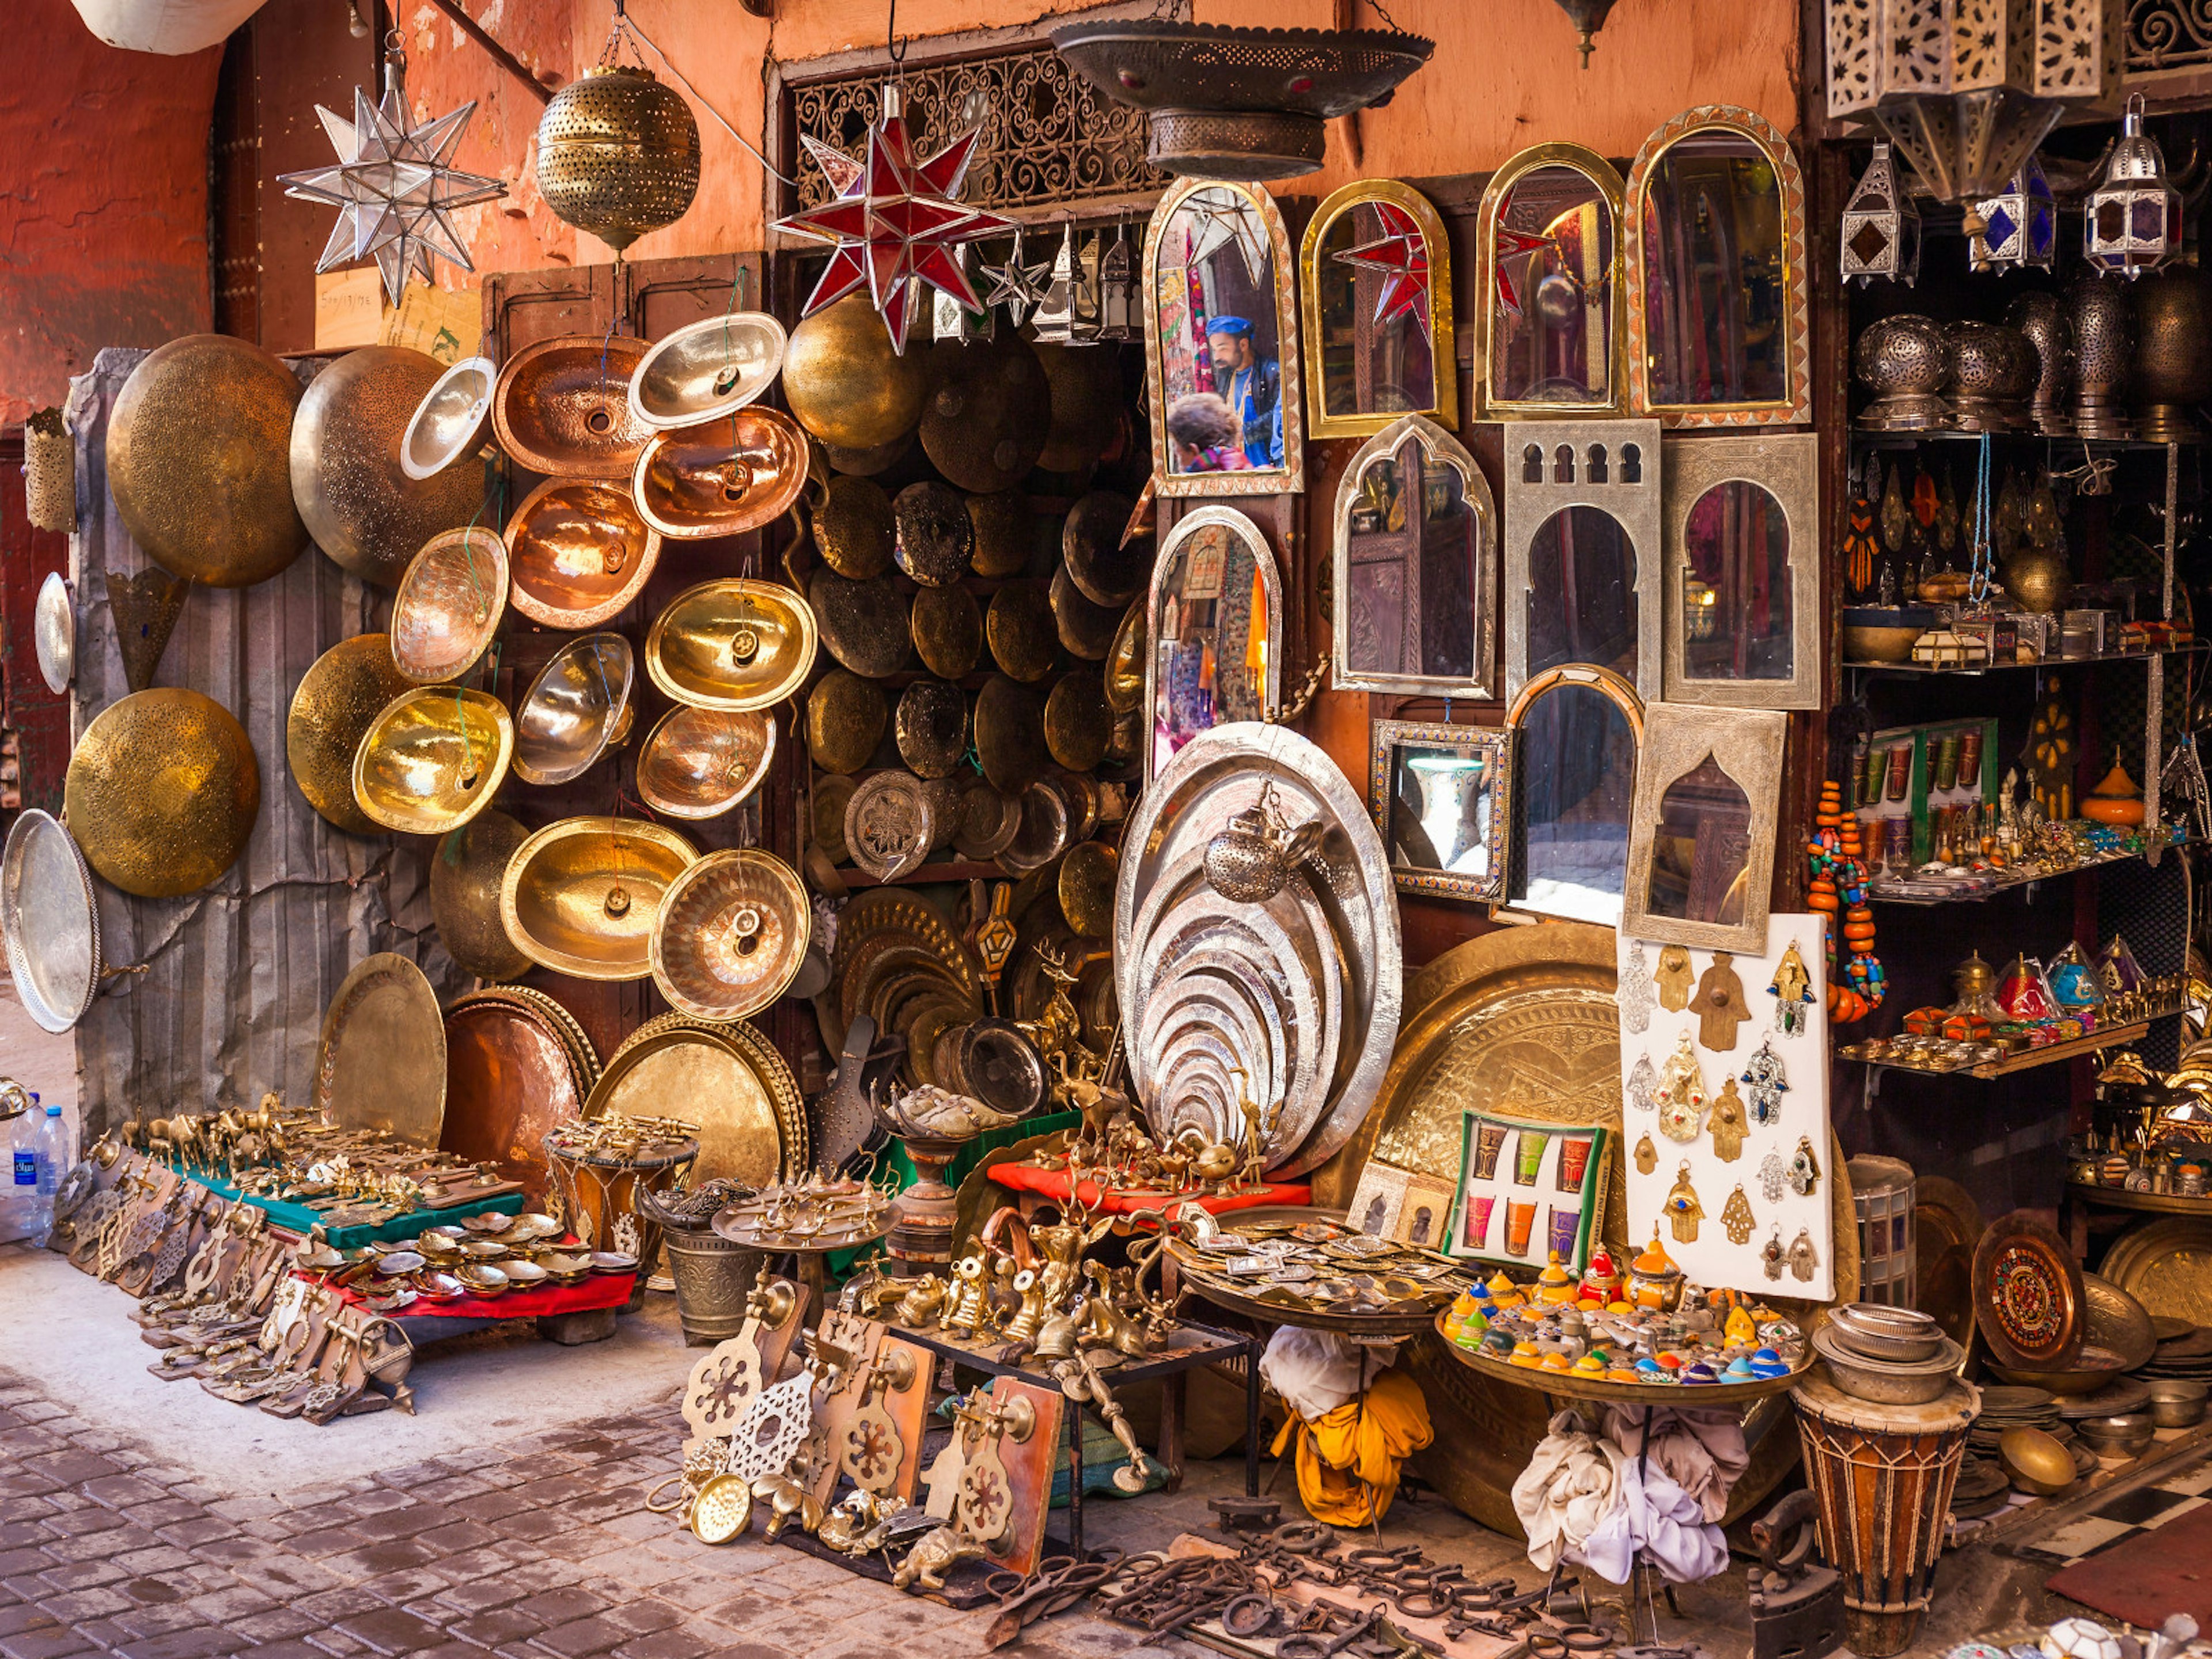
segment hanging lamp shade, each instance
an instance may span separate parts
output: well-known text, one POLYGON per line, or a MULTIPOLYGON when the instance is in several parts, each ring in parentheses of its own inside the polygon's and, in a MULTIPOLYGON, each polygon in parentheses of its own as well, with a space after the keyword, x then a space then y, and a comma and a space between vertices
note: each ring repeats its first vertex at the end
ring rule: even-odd
POLYGON ((2039 157, 2032 152, 2000 192, 1972 203, 1972 219, 1980 222, 1978 230, 1968 224, 1970 263, 1974 270, 2002 272, 2026 267, 2051 270, 2055 258, 2057 228, 2057 210, 2052 191, 2039 157))
POLYGON ((696 195, 701 174, 701 147, 696 121, 684 98, 641 66, 602 64, 555 94, 538 126, 538 179, 539 190, 557 218, 601 240, 619 256, 638 237, 672 224, 688 210, 696 195))
POLYGON ((1876 143, 1872 158, 1844 209, 1841 228, 1841 268, 1844 279, 1867 285, 1880 278, 1915 285, 1920 264, 1922 224, 1917 210, 1903 190, 1890 143, 1876 143))
POLYGON ((264 0, 71 0, 87 28, 106 45, 121 49, 169 56, 188 56, 220 43, 258 11, 264 0))
POLYGON ((2108 163, 2106 179, 2090 198, 2086 216, 2084 254, 2101 271, 2134 277, 2169 263, 2179 253, 2182 241, 2182 200, 2168 179, 2160 146, 2144 130, 2143 100, 2139 94, 2130 97, 2121 137, 2108 163))

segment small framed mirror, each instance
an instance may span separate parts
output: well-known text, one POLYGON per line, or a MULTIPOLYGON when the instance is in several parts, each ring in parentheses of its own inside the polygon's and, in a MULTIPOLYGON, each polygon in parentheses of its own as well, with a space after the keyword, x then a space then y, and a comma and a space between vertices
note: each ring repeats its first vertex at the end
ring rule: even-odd
POLYGON ((1644 705, 1626 678, 1606 669, 1577 665, 1550 669, 1533 678, 1513 701, 1507 715, 1514 774, 1510 788, 1511 842, 1506 902, 1516 909, 1613 927, 1620 921, 1630 850, 1630 827, 1644 722, 1644 705))
POLYGON ((1201 732, 1231 722, 1260 720, 1279 700, 1281 590, 1273 554, 1255 524, 1236 508, 1205 506, 1183 515, 1170 531, 1155 563, 1148 601, 1146 702, 1150 733, 1146 776, 1156 775, 1177 750, 1201 732))
POLYGON ((1478 222, 1479 406, 1486 419, 1619 413, 1625 405, 1622 354, 1626 313, 1621 297, 1620 223, 1624 186, 1617 172, 1597 154, 1574 143, 1546 143, 1520 152, 1494 174, 1483 196, 1478 222))
POLYGON ((1764 955, 1788 716, 1779 711, 1686 707, 1663 703, 1650 708, 1637 778, 1622 930, 1638 938, 1724 951, 1754 957, 1764 955))
POLYGON ((1308 226, 1299 252, 1311 435, 1321 439, 1370 434, 1407 414, 1430 415, 1449 427, 1456 423, 1456 375, 1449 246, 1442 221, 1425 197, 1397 181, 1370 179, 1344 185, 1324 200, 1308 226))
POLYGON ((1684 111, 1652 133, 1638 152, 1626 184, 1626 276, 1631 411, 1656 416, 1669 427, 1804 423, 1811 420, 1804 182, 1793 151, 1779 131, 1753 111, 1715 104, 1684 111))
POLYGON ((1487 482, 1469 453, 1442 427, 1413 415, 1390 424, 1356 452, 1340 479, 1335 502, 1333 581, 1337 599, 1334 647, 1334 682, 1339 688, 1486 699, 1495 696, 1492 587, 1498 544, 1496 510, 1487 482))
POLYGON ((1290 246, 1279 212, 1266 190, 1239 183, 1185 179, 1169 189, 1154 211, 1146 235, 1143 272, 1149 397, 1157 493, 1167 496, 1296 493, 1303 489, 1304 412, 1290 246))
POLYGON ((1814 434, 1773 434, 1669 438, 1664 445, 1665 680, 1667 702, 1774 708, 1811 708, 1820 706, 1818 439, 1814 434))
POLYGON ((1507 831, 1511 803, 1511 735, 1505 728, 1384 720, 1374 724, 1370 787, 1370 805, 1400 891, 1480 901, 1496 900, 1503 892, 1507 831))

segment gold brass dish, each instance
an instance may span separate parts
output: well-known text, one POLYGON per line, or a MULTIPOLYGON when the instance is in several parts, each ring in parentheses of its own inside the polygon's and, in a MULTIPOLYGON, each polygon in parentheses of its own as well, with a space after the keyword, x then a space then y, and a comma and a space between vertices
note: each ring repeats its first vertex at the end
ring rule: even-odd
POLYGON ((812 668, 817 637, 815 613, 796 592, 778 584, 739 578, 725 578, 697 585, 677 595, 653 622, 645 645, 646 668, 653 683, 672 699, 697 707, 736 711, 765 708, 793 694, 812 668))
POLYGON ((1036 541, 1036 515, 1028 497, 1016 489, 967 495, 966 503, 974 542, 970 564, 976 574, 994 580, 1020 575, 1029 568, 1036 541))
POLYGON ((920 589, 911 599, 909 629, 915 652, 929 672, 948 680, 959 680, 974 671, 981 657, 984 642, 983 615, 974 596, 963 586, 920 589))
POLYGON ((773 385, 783 364, 787 337, 780 321, 761 312, 708 317, 678 329, 649 348, 632 374, 628 395, 635 418, 655 429, 684 428, 730 413, 753 404, 773 385))
POLYGON ((402 470, 410 480, 424 480, 483 449, 489 428, 492 400, 497 380, 497 368, 488 356, 476 356, 460 360, 441 374, 422 398, 403 432, 399 453, 402 470))
POLYGON ((388 635, 371 632, 343 641, 320 655, 302 677, 292 699, 287 722, 287 760, 295 785, 317 813, 337 828, 355 835, 376 835, 380 828, 355 802, 352 782, 354 758, 362 737, 387 706, 413 686, 394 665, 388 635))
POLYGON ((1003 675, 994 675, 978 695, 974 717, 977 757, 986 779, 1004 794, 1018 795, 1042 774, 1048 757, 1041 701, 1033 691, 1003 675))
POLYGON ((1048 750, 1056 763, 1071 772, 1090 772, 1103 761, 1112 731, 1112 714, 1105 702, 1103 678, 1097 669, 1085 666, 1072 670, 1055 684, 1047 699, 1043 716, 1044 733, 1048 750))
POLYGON ((1006 583, 994 595, 986 618, 986 635, 994 660, 1004 673, 1024 683, 1036 683, 1049 672, 1058 649, 1058 635, 1046 583, 1026 579, 1006 583))
POLYGON ((417 553, 400 580, 392 609, 390 655, 398 672, 410 683, 441 684, 459 678, 478 662, 495 636, 505 612, 508 593, 508 560, 504 539, 490 526, 473 526, 435 536, 417 553))
POLYGON ((870 477, 837 477, 830 478, 811 515, 814 541, 825 562, 838 574, 854 580, 865 580, 881 574, 891 567, 896 526, 891 498, 870 477))
POLYGON ((867 765, 880 744, 889 714, 887 698, 880 687, 842 668, 830 671, 811 691, 807 707, 809 748, 817 764, 832 773, 851 774, 867 765))
POLYGON ((817 623, 823 646, 840 665, 867 678, 883 678, 902 669, 908 663, 911 641, 908 598, 886 574, 855 581, 826 568, 817 570, 809 582, 808 599, 817 623))
POLYGON ((693 821, 714 817, 732 809, 754 793, 766 775, 775 750, 777 722, 766 711, 736 712, 678 706, 660 719, 640 749, 635 773, 639 797, 654 811, 693 821))
POLYGON ((924 780, 951 776, 968 750, 969 713, 967 696, 957 685, 934 678, 921 678, 910 684, 900 696, 894 715, 894 736, 901 758, 910 769, 924 780))
POLYGON ((921 413, 920 436, 929 459, 943 477, 964 491, 984 493, 1006 490, 1020 483, 1035 465, 1051 433, 1052 404, 1049 383, 1031 345, 1008 330, 992 339, 933 352, 928 361, 932 384, 921 413))
POLYGON ((1108 705, 1117 715, 1137 713, 1144 701, 1146 646, 1146 603, 1141 598, 1131 605, 1125 612, 1106 659, 1104 684, 1108 705))
POLYGON ((784 994, 805 958, 812 916, 806 892, 796 872, 774 855, 757 849, 737 848, 708 854, 681 873, 662 897, 650 940, 650 964, 655 984, 672 1007, 700 1018, 719 1021, 741 1019, 766 1007, 784 994))
POLYGON ((151 898, 179 896, 206 886, 231 866, 246 847, 261 799, 258 763, 246 732, 228 710, 198 692, 179 688, 157 688, 126 696, 100 713, 79 740, 69 763, 64 786, 64 818, 88 861, 104 879, 128 894, 151 898))
POLYGON ((815 845, 832 865, 849 861, 850 854, 843 837, 843 822, 852 798, 858 787, 854 778, 842 775, 817 775, 811 793, 811 822, 815 845))
POLYGON ((1049 586, 1049 601, 1059 641, 1072 655, 1091 664, 1106 660, 1118 635, 1125 609, 1097 604, 1086 596, 1075 583, 1065 562, 1054 569, 1049 586))
POLYGON ((1135 502, 1114 491, 1098 490, 1081 497, 1071 509, 1062 528, 1061 548, 1066 571, 1080 592, 1101 606, 1121 607, 1146 592, 1153 562, 1152 538, 1147 535, 1131 536, 1124 544, 1124 532, 1135 510, 1135 502))
POLYGON ((513 769, 525 782, 539 786, 560 785, 582 775, 606 752, 625 742, 634 720, 634 655, 626 637, 608 631, 584 636, 568 642, 537 675, 521 704, 516 720, 513 769))
POLYGON ((494 427, 501 447, 525 468, 554 478, 627 479, 654 430, 636 416, 630 405, 629 384, 649 349, 647 343, 630 337, 580 334, 550 337, 524 347, 502 367, 491 407, 494 427))
POLYGON ((2053 1496, 2071 1486, 2077 1476, 2074 1458, 2062 1441, 2042 1430, 2021 1425, 2006 1431, 1999 1438, 1999 1459, 2015 1486, 2040 1496, 2053 1496))
POLYGON ((500 1268, 482 1262, 472 1262, 459 1267, 453 1276, 461 1283, 468 1295, 481 1297, 489 1297, 501 1293, 509 1288, 510 1281, 507 1274, 500 1268))
POLYGON ((556 477, 541 485, 520 503, 507 526, 512 604, 529 618, 558 629, 580 629, 603 626, 627 607, 642 589, 658 558, 661 535, 640 515, 627 483, 556 477))
POLYGON ((417 963, 398 953, 380 951, 354 965, 332 996, 321 1024, 313 1077, 313 1106, 322 1120, 342 1129, 381 1131, 417 1146, 435 1147, 441 1140, 445 1110, 447 1057, 443 1021, 436 994, 417 963))
POLYGON ((1085 842, 1070 849, 1061 862, 1055 884, 1061 912, 1070 928, 1079 937, 1105 939, 1111 939, 1115 890, 1118 872, 1118 855, 1114 848, 1098 842, 1085 842))
POLYGON ((921 416, 926 381, 921 354, 896 353, 867 295, 856 292, 802 320, 791 332, 783 365, 783 390, 791 412, 809 432, 826 444, 855 451, 889 445, 911 433, 921 416))
POLYGON ((904 459, 915 446, 915 434, 910 430, 882 445, 862 449, 849 448, 824 441, 823 451, 830 470, 836 474, 859 477, 873 477, 889 471, 904 459))
POLYGON ((505 871, 514 852, 529 837, 530 831, 510 814, 491 808, 443 836, 430 860, 430 905, 440 939, 456 964, 489 981, 513 980, 526 971, 531 963, 509 940, 500 916, 500 896, 505 871))
POLYGON ((514 945, 537 963, 559 973, 599 981, 641 980, 651 973, 650 943, 657 907, 666 890, 697 856, 692 843, 674 831, 648 821, 594 816, 562 820, 531 836, 509 860, 501 888, 501 921, 514 945))
POLYGON ((894 498, 895 556, 900 568, 921 587, 939 587, 952 585, 969 568, 974 544, 974 530, 963 497, 957 491, 933 480, 908 484, 894 498))
POLYGON ((356 801, 370 819, 387 829, 414 834, 442 835, 467 823, 491 803, 506 775, 513 756, 515 727, 505 705, 484 692, 447 687, 413 689, 388 705, 364 734, 354 758, 352 781, 356 801))
POLYGON ((503 1263, 498 1270, 506 1276, 511 1288, 528 1290, 540 1287, 550 1281, 551 1275, 546 1268, 533 1261, 525 1259, 514 1259, 503 1263))
POLYGON ((773 409, 748 407, 686 427, 659 432, 639 457, 632 482, 635 504, 647 524, 665 536, 690 539, 739 535, 769 524, 792 507, 807 483, 807 439, 793 421, 773 409))

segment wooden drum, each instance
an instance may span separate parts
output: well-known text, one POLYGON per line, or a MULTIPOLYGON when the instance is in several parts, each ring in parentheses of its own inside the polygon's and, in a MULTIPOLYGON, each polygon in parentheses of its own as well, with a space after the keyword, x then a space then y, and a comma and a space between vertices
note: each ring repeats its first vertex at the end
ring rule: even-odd
POLYGON ((1886 1659, 1910 1647, 1926 1611, 1968 1429, 1979 1413, 1980 1394, 1970 1385, 1954 1382, 1934 1401, 1917 1405, 1885 1405, 1845 1395, 1818 1368, 1792 1389, 1809 1489, 1816 1501, 1820 1548, 1844 1581, 1847 1645, 1866 1659, 1886 1659))

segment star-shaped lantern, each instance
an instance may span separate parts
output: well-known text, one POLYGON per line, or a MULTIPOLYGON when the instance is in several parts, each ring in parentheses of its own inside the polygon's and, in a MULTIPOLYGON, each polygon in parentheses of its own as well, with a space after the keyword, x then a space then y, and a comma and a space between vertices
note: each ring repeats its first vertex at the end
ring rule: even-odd
POLYGON ((1022 260, 1022 228, 1016 226, 1012 252, 1001 266, 981 265, 982 274, 993 280, 994 286, 983 301, 987 308, 1005 305, 1012 322, 1018 328, 1027 313, 1039 305, 1045 296, 1052 268, 1049 259, 1026 266, 1022 260))
POLYGON ((1501 222, 1495 227, 1493 261, 1498 301, 1511 315, 1522 315, 1521 297, 1508 266, 1508 261, 1542 254, 1556 246, 1552 236, 1513 230, 1501 222))
POLYGON ((1411 313, 1426 334, 1430 325, 1430 262, 1427 239, 1418 224, 1403 209, 1389 203, 1370 203, 1381 223, 1382 235, 1334 255, 1338 262, 1380 273, 1383 277, 1374 319, 1378 325, 1411 313))
POLYGON ((775 227, 834 244, 834 252, 801 311, 807 316, 865 285, 884 322, 896 351, 903 351, 911 291, 909 279, 919 279, 973 313, 986 309, 952 248, 1013 228, 1015 221, 957 200, 981 132, 981 121, 968 121, 958 136, 927 159, 917 159, 898 88, 888 85, 882 92, 882 116, 870 132, 866 161, 858 162, 823 146, 809 145, 837 195, 825 204, 777 220, 775 227))
POLYGON ((1237 191, 1223 187, 1198 191, 1187 198, 1178 211, 1191 222, 1192 239, 1187 263, 1198 265, 1222 246, 1233 241, 1240 252, 1249 279, 1256 287, 1267 277, 1268 234, 1258 211, 1237 191))
POLYGON ((379 266, 392 304, 398 306, 410 273, 434 280, 433 256, 447 258, 467 271, 474 268, 451 215, 460 209, 491 201, 506 194, 498 179, 464 173, 449 165, 477 106, 473 100, 438 119, 413 126, 404 93, 404 56, 395 34, 386 50, 385 88, 380 102, 372 106, 362 89, 356 88, 356 115, 351 122, 318 105, 317 112, 338 154, 334 167, 279 175, 288 197, 337 206, 342 210, 316 268, 319 273, 373 257, 379 266))

